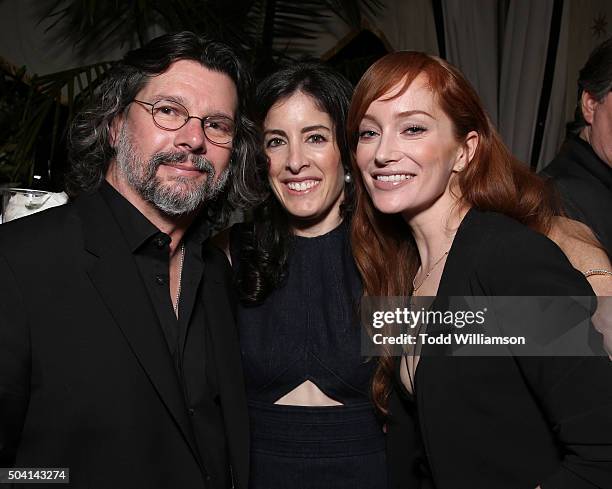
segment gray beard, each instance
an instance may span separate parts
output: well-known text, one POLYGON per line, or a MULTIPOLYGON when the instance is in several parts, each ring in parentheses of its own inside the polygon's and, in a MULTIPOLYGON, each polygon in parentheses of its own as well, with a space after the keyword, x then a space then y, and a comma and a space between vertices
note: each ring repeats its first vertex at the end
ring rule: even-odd
POLYGON ((116 160, 118 168, 132 188, 134 188, 145 201, 149 202, 166 215, 177 216, 188 214, 194 212, 204 203, 217 198, 225 186, 229 177, 230 171, 229 166, 215 180, 215 169, 209 160, 202 155, 189 155, 183 152, 164 152, 156 153, 146 162, 140 157, 138 152, 130 140, 124 125, 121 131, 117 146, 116 160), (206 173, 207 177, 204 183, 200 184, 189 178, 178 176, 164 183, 156 176, 157 168, 162 164, 178 164, 186 162, 189 158, 194 168, 206 173))

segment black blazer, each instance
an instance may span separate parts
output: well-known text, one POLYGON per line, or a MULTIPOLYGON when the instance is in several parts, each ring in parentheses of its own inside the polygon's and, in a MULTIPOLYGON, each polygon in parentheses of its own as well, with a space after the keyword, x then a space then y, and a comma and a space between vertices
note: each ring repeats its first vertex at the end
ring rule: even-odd
MULTIPOLYGON (((0 467, 70 467, 71 488, 186 488, 220 487, 208 474, 215 472, 201 462, 189 416, 185 400, 167 344, 136 265, 109 209, 97 191, 70 204, 0 226, 0 467)), ((213 454, 227 443, 235 487, 246 489, 248 478, 248 421, 237 334, 234 323, 229 284, 230 270, 225 255, 209 245, 203 250, 205 273, 201 288, 207 323, 198 326, 209 328, 214 356, 202 360, 218 370, 219 398, 209 401, 221 403, 225 425, 211 425, 204 416, 195 420, 212 444, 205 449, 213 454)))
MULTIPOLYGON (((612 363, 605 357, 427 357, 427 345, 416 370, 416 405, 397 391, 402 389, 397 383, 390 402, 391 416, 388 425, 388 455, 393 486, 405 489, 419 488, 427 468, 424 451, 435 489, 535 489, 539 484, 544 489, 612 488, 612 363)), ((436 300, 448 296, 591 296, 593 291, 582 275, 573 269, 559 248, 545 237, 500 214, 480 212, 472 209, 465 217, 456 235, 443 272, 436 300)))
POLYGON ((569 217, 589 225, 606 250, 612 260, 612 168, 600 159, 588 143, 576 136, 571 136, 564 143, 559 153, 551 163, 542 170, 543 174, 552 178, 563 198, 565 209, 569 217))

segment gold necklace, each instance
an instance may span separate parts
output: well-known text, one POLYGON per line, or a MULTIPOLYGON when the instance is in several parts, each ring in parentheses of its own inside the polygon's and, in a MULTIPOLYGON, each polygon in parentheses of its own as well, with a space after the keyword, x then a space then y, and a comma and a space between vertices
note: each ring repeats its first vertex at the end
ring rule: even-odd
POLYGON ((416 274, 412 282, 413 288, 412 295, 414 295, 418 289, 422 286, 429 277, 438 264, 449 254, 450 250, 449 248, 432 266, 431 266, 423 279, 418 285, 417 287, 416 282, 416 274))

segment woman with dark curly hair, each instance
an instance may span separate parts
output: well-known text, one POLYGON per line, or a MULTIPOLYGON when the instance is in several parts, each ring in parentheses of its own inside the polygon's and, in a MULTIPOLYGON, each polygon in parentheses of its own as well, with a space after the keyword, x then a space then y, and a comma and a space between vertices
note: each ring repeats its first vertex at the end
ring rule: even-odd
POLYGON ((353 189, 345 124, 352 88, 347 80, 325 65, 307 63, 286 68, 271 75, 258 86, 256 100, 265 156, 258 169, 262 191, 268 195, 262 204, 254 210, 252 222, 235 226, 231 232, 230 247, 241 298, 238 321, 251 423, 251 489, 317 488, 386 489, 386 471, 383 431, 368 395, 375 364, 361 356, 357 306, 362 289, 349 246, 349 226, 353 189))
MULTIPOLYGON (((355 259, 363 279, 364 294, 375 296, 435 296, 431 311, 443 310, 449 296, 592 296, 593 292, 583 274, 574 269, 562 251, 546 236, 557 224, 555 199, 546 183, 511 155, 489 120, 475 91, 456 68, 436 57, 416 52, 400 52, 387 55, 370 67, 356 87, 347 123, 351 148, 355 153, 356 208, 352 221, 352 237, 355 259)), ((374 402, 388 417, 388 453, 394 487, 495 489, 574 488, 612 487, 612 367, 605 356, 523 356, 508 348, 503 356, 451 356, 451 349, 426 343, 409 356, 382 356, 373 383, 374 402)), ((557 333, 565 318, 556 318, 559 322, 537 322, 536 328, 550 327, 557 333)))

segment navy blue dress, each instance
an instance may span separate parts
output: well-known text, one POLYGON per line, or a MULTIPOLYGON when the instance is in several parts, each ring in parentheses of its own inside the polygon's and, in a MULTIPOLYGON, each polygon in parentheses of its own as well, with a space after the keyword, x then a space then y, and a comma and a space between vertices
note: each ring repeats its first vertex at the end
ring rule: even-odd
POLYGON ((387 487, 384 433, 369 398, 370 384, 376 362, 361 356, 357 305, 363 289, 350 250, 348 225, 343 223, 329 233, 315 238, 293 237, 290 248, 287 279, 282 287, 272 292, 262 305, 251 307, 239 306, 238 322, 251 425, 251 489, 345 489, 382 489, 387 487), (286 406, 273 403, 307 380, 311 381, 330 397, 343 406, 319 407, 286 406))

